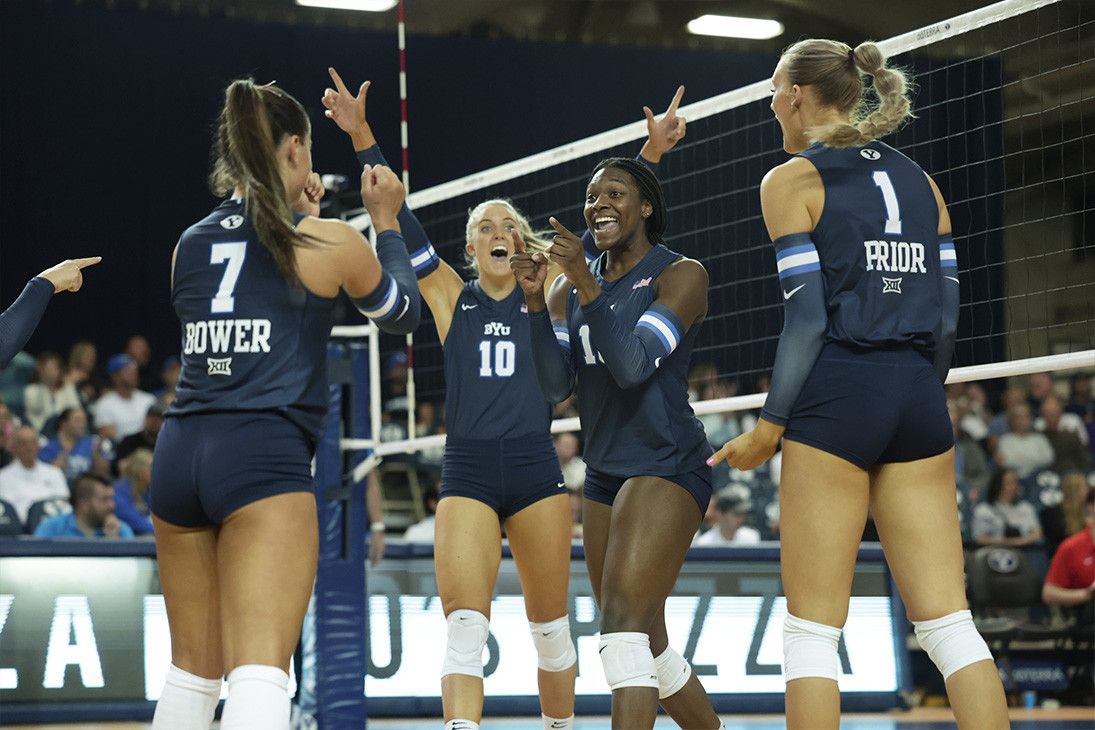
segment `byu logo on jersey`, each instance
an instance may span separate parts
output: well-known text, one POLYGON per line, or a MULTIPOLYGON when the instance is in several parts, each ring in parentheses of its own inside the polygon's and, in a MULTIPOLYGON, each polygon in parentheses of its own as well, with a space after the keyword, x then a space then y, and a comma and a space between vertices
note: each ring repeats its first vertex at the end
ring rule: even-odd
POLYGON ((511 328, 498 322, 491 322, 484 325, 484 335, 502 336, 506 336, 510 335, 511 328))
POLYGON ((239 227, 244 223, 244 218, 240 215, 231 215, 220 221, 220 224, 223 228, 231 230, 239 227))
POLYGON ((876 160, 880 159, 881 155, 878 151, 870 148, 863 148, 860 153, 863 158, 870 160, 876 160))
POLYGON ((207 358, 208 370, 208 375, 220 375, 229 376, 232 374, 231 369, 232 357, 227 358, 207 358))
POLYGON ((893 279, 882 277, 883 286, 882 293, 895 293, 900 294, 902 293, 901 288, 902 279, 901 277, 893 279))

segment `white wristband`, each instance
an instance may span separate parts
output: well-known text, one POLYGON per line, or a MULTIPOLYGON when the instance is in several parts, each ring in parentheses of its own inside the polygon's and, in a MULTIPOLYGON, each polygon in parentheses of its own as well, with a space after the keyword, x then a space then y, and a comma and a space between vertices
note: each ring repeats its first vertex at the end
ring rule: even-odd
POLYGON ((386 526, 383 521, 377 521, 370 524, 370 532, 386 532, 386 526))

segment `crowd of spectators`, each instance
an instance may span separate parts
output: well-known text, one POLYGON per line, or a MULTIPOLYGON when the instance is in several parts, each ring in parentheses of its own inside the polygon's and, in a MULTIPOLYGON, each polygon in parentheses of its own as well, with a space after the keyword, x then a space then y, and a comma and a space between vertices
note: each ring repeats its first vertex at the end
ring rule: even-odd
POLYGON ((66 359, 56 352, 45 352, 34 358, 22 352, 0 374, 0 509, 13 515, 25 533, 41 537, 129 538, 153 535, 148 500, 153 452, 166 407, 173 401, 181 367, 178 356, 167 356, 160 369, 152 368, 152 353, 146 338, 136 334, 127 340, 124 348, 101 364, 96 346, 86 341, 74 343, 66 359))

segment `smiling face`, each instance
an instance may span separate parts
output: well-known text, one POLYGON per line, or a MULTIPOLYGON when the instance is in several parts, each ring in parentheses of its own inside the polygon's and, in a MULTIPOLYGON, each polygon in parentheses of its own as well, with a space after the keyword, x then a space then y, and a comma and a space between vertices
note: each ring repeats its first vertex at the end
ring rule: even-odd
POLYGON ((516 251, 512 235, 514 231, 521 232, 516 212, 504 204, 498 203, 491 203, 473 210, 469 223, 467 236, 466 251, 474 262, 480 278, 497 281, 514 278, 509 263, 509 257, 516 251))
POLYGON ((611 249, 623 243, 646 239, 645 220, 651 215, 653 208, 650 202, 642 199, 637 185, 631 174, 619 168, 607 167, 596 172, 591 179, 587 189, 584 213, 586 223, 599 250, 611 249))

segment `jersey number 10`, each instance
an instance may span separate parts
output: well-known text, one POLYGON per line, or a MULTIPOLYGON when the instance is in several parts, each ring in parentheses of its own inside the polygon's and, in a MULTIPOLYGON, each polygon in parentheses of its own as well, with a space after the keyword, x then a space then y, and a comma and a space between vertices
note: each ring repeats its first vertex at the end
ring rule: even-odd
POLYGON ((502 340, 495 341, 483 340, 479 346, 481 361, 479 373, 481 377, 509 377, 514 374, 516 356, 514 342, 502 340))

